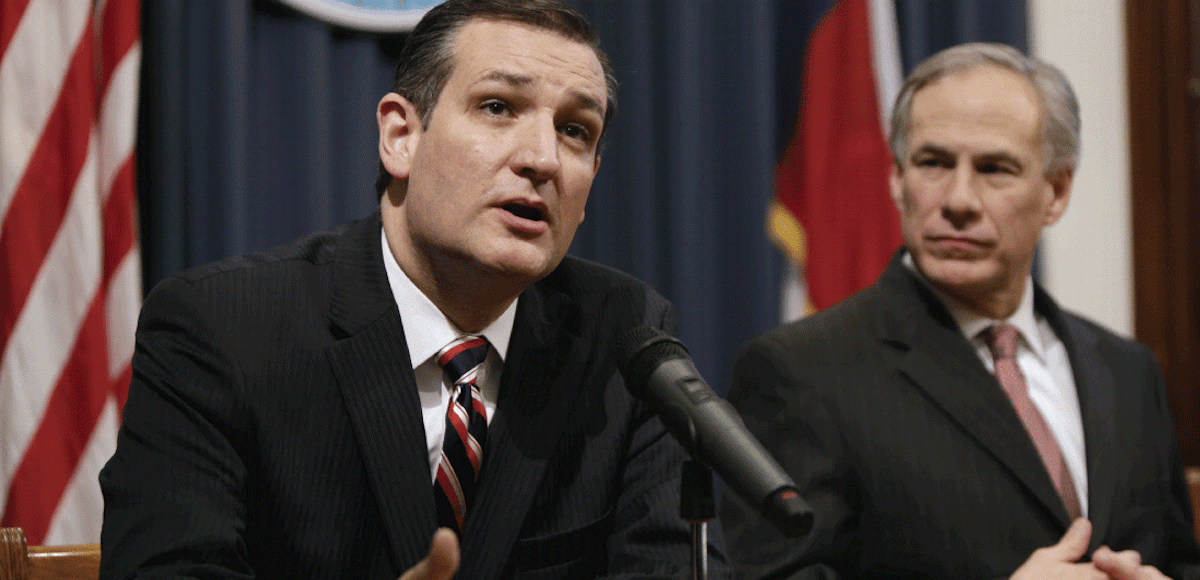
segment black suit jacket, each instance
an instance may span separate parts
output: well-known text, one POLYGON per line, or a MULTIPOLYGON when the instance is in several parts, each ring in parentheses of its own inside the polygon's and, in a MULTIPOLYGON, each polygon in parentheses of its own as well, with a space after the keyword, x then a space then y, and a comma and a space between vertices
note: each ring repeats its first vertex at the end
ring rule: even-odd
MULTIPOLYGON (((898 253, 876 284, 835 307, 757 338, 742 352, 734 368, 730 397, 750 427, 797 481, 815 512, 815 529, 804 541, 785 539, 732 498, 726 498, 722 513, 733 559, 744 577, 797 578, 873 578, 906 577, 962 579, 1008 576, 1037 548, 1056 543, 1071 523, 1031 441, 1003 391, 939 301, 901 262, 898 253)), ((1144 560, 1176 578, 1197 578, 1200 563, 1161 373, 1149 349, 1060 309, 1039 287, 1034 304, 1065 344, 1078 390, 1086 442, 1089 515, 1094 527, 1089 554, 1103 543, 1117 550, 1138 549, 1144 560)))
MULTIPOLYGON (((99 476, 105 497, 102 574, 104 578, 148 577, 395 578, 425 555, 437 524, 421 409, 399 314, 383 268, 379 215, 266 252, 205 266, 159 284, 146 300, 139 323, 131 386, 116 453, 99 476)), ((670 304, 636 280, 607 268, 567 257, 551 275, 522 293, 484 455, 479 494, 468 515, 458 578, 586 578, 598 576, 684 577, 690 566, 690 535, 677 513, 682 450, 647 407, 629 396, 608 352, 615 334, 643 322, 671 330, 670 304)), ((713 546, 718 577, 724 570, 718 537, 713 546)))

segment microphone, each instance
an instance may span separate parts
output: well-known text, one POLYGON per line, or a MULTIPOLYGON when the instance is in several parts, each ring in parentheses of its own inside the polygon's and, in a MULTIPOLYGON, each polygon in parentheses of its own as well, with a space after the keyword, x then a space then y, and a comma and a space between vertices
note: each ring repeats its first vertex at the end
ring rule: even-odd
POLYGON ((645 325, 623 332, 614 345, 613 352, 619 363, 619 369, 631 393, 652 406, 659 414, 668 431, 680 442, 694 459, 716 471, 730 487, 788 536, 800 537, 808 533, 813 523, 813 514, 793 481, 746 428, 741 418, 729 403, 715 394, 700 376, 682 343, 659 329, 645 325))

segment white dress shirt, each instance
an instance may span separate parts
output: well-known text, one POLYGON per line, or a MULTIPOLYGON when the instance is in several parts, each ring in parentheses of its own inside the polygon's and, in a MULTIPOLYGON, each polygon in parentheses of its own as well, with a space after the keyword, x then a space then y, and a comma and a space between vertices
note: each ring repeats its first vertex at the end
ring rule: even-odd
MULTIPOLYGON (((444 440, 446 417, 453 387, 446 379, 435 357, 440 350, 462 334, 402 270, 388 247, 385 232, 381 237, 385 269, 393 295, 398 307, 421 402, 432 482, 435 478, 444 440)), ((490 423, 498 400, 499 383, 504 360, 513 328, 518 300, 514 300, 498 319, 480 332, 490 343, 488 354, 477 375, 477 383, 484 403, 486 420, 490 423)))
POLYGON ((1063 343, 1055 334, 1046 319, 1033 311, 1033 278, 1027 278, 1021 301, 1016 311, 1005 320, 993 320, 974 313, 959 301, 933 287, 916 268, 910 254, 906 253, 903 259, 906 266, 931 289, 957 322, 961 332, 973 345, 977 354, 989 372, 994 372, 993 355, 980 334, 992 325, 1005 322, 1017 328, 1019 335, 1017 350, 1017 363, 1026 381, 1031 399, 1043 417, 1054 436, 1073 481, 1083 515, 1088 515, 1086 463, 1084 433, 1078 395, 1068 356, 1063 343))

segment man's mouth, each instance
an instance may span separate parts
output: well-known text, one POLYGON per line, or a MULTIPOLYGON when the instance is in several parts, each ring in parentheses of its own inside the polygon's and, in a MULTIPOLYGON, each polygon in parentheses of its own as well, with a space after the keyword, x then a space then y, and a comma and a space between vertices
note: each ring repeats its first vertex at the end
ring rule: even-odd
POLYGON ((543 211, 538 208, 515 203, 509 203, 502 206, 503 209, 521 218, 534 221, 544 221, 543 211))
POLYGON ((984 241, 964 236, 932 236, 927 239, 930 244, 929 249, 935 254, 946 259, 975 259, 984 253, 990 245, 984 241))
POLYGON ((930 240, 936 243, 968 244, 975 245, 983 245, 981 241, 972 238, 960 236, 931 236, 930 240))

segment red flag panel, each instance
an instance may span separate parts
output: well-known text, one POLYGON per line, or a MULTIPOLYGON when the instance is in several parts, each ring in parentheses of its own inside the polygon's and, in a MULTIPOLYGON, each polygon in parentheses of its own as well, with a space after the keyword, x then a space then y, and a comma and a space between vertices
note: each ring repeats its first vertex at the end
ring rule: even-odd
POLYGON ((770 224, 772 238, 801 266, 811 306, 820 311, 873 283, 901 242, 898 217, 890 198, 888 181, 891 159, 882 127, 873 54, 868 0, 838 0, 813 31, 805 53, 799 118, 792 141, 777 166, 775 204, 770 224))

